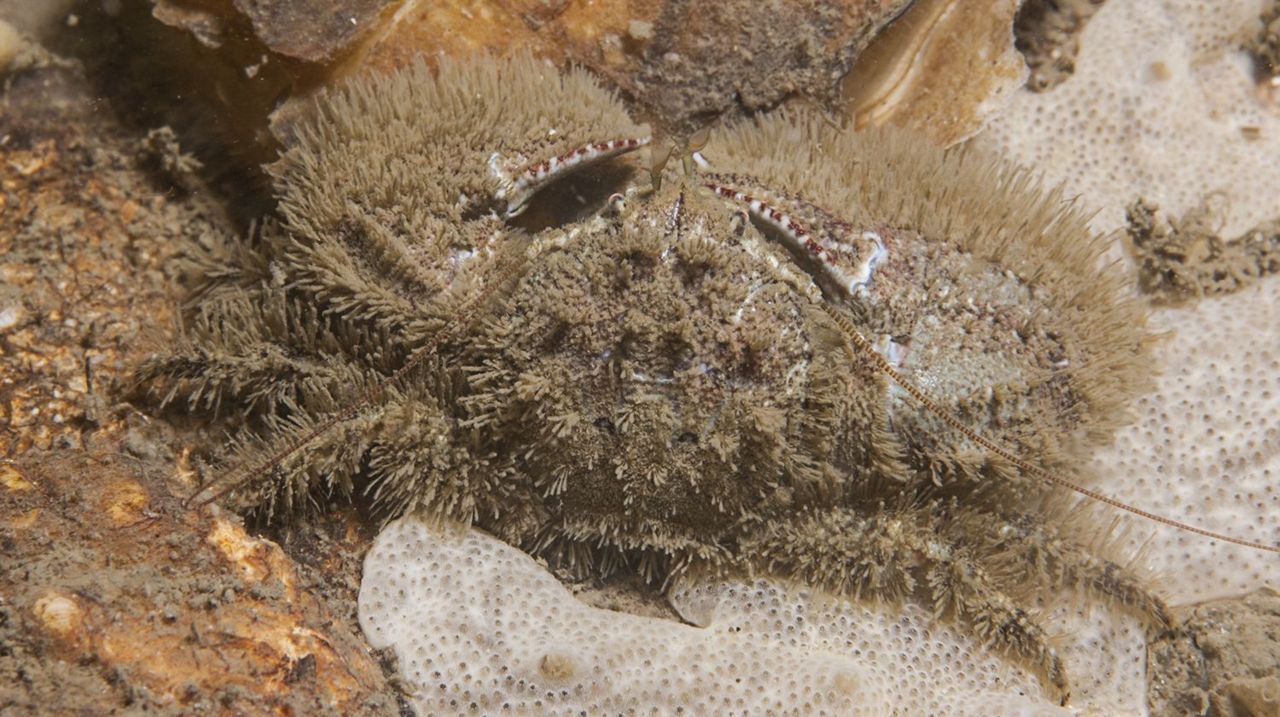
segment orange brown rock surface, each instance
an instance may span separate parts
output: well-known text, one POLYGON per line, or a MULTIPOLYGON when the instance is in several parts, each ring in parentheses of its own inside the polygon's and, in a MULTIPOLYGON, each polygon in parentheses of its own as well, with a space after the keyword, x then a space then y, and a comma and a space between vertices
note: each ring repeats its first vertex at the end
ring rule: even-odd
POLYGON ((640 113, 676 132, 686 132, 718 117, 766 109, 795 98, 833 108, 841 79, 864 46, 909 3, 905 0, 732 0, 700 4, 683 0, 604 0, 589 3, 561 0, 404 0, 398 3, 361 0, 327 3, 311 22, 296 22, 296 13, 250 10, 242 0, 154 0, 153 15, 198 39, 218 61, 244 64, 245 83, 259 82, 263 93, 278 93, 282 101, 276 131, 287 139, 288 120, 311 93, 358 72, 399 68, 419 57, 527 50, 561 65, 575 64, 587 67, 633 102, 640 113), (273 81, 261 82, 259 68, 268 66, 270 58, 287 63, 301 60, 311 66, 290 65, 273 81), (327 22, 336 17, 347 17, 346 23, 327 22))
POLYGON ((6 558, 0 576, 0 689, 0 713, 13 714, 92 713, 124 708, 158 710, 162 713, 263 714, 312 714, 326 709, 348 714, 391 711, 391 700, 380 667, 349 627, 343 627, 323 601, 310 594, 295 565, 274 543, 247 535, 238 518, 212 509, 187 508, 172 487, 180 482, 157 467, 156 462, 128 454, 119 441, 99 435, 90 451, 34 452, 0 468, 0 538, 6 558))
POLYGON ((48 56, 6 75, 0 110, 0 715, 86 715, 145 711, 152 714, 390 714, 397 711, 381 667, 368 651, 354 621, 349 580, 367 534, 335 515, 331 535, 317 528, 295 540, 302 563, 268 540, 250 536, 237 516, 183 503, 197 487, 185 444, 193 441, 127 404, 131 371, 141 357, 172 337, 179 289, 174 260, 180 246, 232 228, 193 171, 198 165, 165 130, 127 129, 73 63, 48 56))

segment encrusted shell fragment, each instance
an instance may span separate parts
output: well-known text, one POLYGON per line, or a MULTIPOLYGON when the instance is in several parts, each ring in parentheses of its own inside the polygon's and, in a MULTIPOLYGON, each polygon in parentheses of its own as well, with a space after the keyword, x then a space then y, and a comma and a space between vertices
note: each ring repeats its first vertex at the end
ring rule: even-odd
POLYGON ((1003 107, 1014 90, 1025 83, 1028 71, 1020 53, 1015 49, 1012 24, 1019 5, 1018 0, 917 0, 861 53, 843 82, 846 111, 859 127, 891 125, 922 132, 947 147, 978 133, 988 118, 1003 107))

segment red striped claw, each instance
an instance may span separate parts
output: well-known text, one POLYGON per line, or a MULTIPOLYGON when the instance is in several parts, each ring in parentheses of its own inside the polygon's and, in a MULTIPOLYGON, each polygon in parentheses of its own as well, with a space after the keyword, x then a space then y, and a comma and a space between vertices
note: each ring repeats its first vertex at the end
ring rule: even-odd
POLYGON ((498 179, 499 187, 494 196, 500 202, 505 202, 504 216, 508 218, 518 216, 525 208, 530 198, 548 184, 586 166, 633 151, 649 144, 651 137, 626 138, 586 144, 568 152, 528 164, 522 156, 514 161, 504 158, 498 151, 492 154, 489 161, 490 172, 498 179))
POLYGON ((703 185, 717 195, 745 208, 751 216, 771 226, 779 232, 783 241, 792 251, 805 254, 815 261, 823 273, 847 295, 853 297, 865 292, 871 281, 875 267, 889 254, 880 232, 867 230, 861 232, 813 207, 801 207, 813 216, 813 223, 817 229, 765 200, 721 183, 712 181, 703 185))

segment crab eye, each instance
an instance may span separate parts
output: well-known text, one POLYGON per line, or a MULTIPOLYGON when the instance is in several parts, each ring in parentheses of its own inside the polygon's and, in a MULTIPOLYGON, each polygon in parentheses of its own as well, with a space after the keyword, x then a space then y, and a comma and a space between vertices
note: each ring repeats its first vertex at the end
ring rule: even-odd
POLYGON ((680 433, 676 440, 678 443, 693 444, 698 444, 698 439, 697 435, 688 431, 680 433))
POLYGON ((595 420, 593 424, 596 427, 612 435, 617 433, 616 427, 612 420, 606 417, 600 417, 595 420))

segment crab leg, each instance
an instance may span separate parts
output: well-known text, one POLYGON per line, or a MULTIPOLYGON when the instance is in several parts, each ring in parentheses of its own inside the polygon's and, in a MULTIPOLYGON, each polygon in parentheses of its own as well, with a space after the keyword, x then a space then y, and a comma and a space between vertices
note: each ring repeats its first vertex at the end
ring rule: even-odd
POLYGON ((519 215, 524 209, 529 199, 538 191, 552 182, 588 165, 633 151, 650 143, 651 137, 617 139, 583 145, 573 150, 539 161, 514 165, 497 152, 491 155, 489 162, 490 171, 498 180, 499 186, 494 196, 497 200, 506 202, 505 216, 509 218, 519 215))

